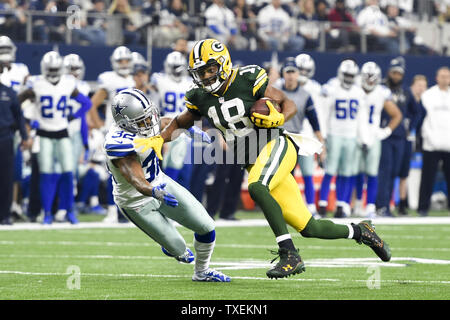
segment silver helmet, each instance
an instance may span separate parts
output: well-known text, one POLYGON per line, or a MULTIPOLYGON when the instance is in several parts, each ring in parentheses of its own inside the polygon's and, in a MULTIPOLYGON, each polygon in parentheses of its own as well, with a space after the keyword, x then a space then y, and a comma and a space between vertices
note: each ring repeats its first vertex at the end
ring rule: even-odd
POLYGON ((16 55, 16 47, 10 38, 6 36, 0 36, 0 62, 3 63, 11 63, 15 61, 16 55))
POLYGON ((111 65, 114 71, 120 75, 124 77, 125 77, 131 74, 133 66, 132 58, 132 54, 131 52, 127 47, 123 46, 118 46, 113 52, 110 58, 111 65), (123 60, 127 61, 126 63, 122 63, 123 60))
POLYGON ((120 91, 114 98, 111 108, 114 119, 118 126, 125 130, 146 137, 151 137, 159 134, 160 130, 160 119, 158 107, 152 101, 147 98, 143 92, 135 88, 131 88, 120 91))
POLYGON ((64 70, 65 73, 74 75, 77 79, 81 80, 84 78, 85 70, 85 66, 83 61, 79 55, 75 54, 70 54, 65 56, 63 60, 64 70))
POLYGON ((381 71, 378 65, 374 62, 367 62, 362 66, 361 71, 361 84, 364 89, 368 91, 372 91, 381 81, 381 71))
POLYGON ((315 63, 311 56, 307 54, 300 54, 295 57, 295 61, 300 73, 299 80, 301 83, 305 83, 309 79, 310 79, 314 76, 315 72, 315 63))
POLYGON ((59 81, 63 72, 63 60, 59 53, 55 51, 50 51, 43 55, 40 65, 41 69, 41 73, 50 83, 55 84, 59 81))
POLYGON ((354 84, 357 76, 359 72, 359 68, 355 61, 348 59, 342 61, 338 68, 338 78, 340 81, 342 87, 348 89, 354 84))
POLYGON ((167 55, 167 56, 164 62, 164 67, 165 73, 172 77, 175 81, 179 82, 183 76, 187 74, 187 58, 181 53, 177 51, 174 51, 167 55))

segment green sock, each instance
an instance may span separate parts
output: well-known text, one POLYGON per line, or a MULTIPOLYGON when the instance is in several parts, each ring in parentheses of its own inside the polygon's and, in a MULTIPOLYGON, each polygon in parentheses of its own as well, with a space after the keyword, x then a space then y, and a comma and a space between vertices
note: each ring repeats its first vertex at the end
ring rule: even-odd
POLYGON ((304 237, 310 237, 324 239, 337 239, 348 238, 350 234, 350 228, 352 228, 352 235, 354 230, 353 226, 349 225, 340 224, 336 224, 330 220, 321 219, 317 220, 311 218, 304 230, 300 232, 304 237))
POLYGON ((261 208, 263 212, 265 217, 269 224, 276 237, 278 237, 282 235, 289 234, 286 223, 283 217, 281 208, 274 198, 271 195, 268 188, 264 185, 259 182, 255 182, 248 185, 248 190, 252 198, 261 208))

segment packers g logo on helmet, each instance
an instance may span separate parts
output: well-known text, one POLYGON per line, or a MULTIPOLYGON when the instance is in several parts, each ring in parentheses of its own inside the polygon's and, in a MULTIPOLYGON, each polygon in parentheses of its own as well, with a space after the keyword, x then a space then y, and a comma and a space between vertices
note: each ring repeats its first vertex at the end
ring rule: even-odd
POLYGON ((215 93, 227 79, 230 76, 232 67, 231 58, 227 48, 223 43, 215 39, 208 39, 204 40, 201 40, 196 43, 190 53, 189 58, 189 66, 188 70, 194 81, 198 86, 209 92, 215 93), (215 75, 208 78, 204 78, 204 75, 207 68, 214 65, 217 66, 217 71, 215 75))

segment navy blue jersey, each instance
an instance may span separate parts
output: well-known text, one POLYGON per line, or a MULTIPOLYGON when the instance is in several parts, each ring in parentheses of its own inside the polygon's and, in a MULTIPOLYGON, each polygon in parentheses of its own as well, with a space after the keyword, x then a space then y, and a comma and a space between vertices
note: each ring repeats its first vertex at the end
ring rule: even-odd
POLYGON ((0 139, 8 138, 12 138, 16 130, 19 130, 23 140, 26 140, 28 137, 25 127, 25 122, 21 108, 17 98, 17 95, 14 90, 0 83, 0 139))

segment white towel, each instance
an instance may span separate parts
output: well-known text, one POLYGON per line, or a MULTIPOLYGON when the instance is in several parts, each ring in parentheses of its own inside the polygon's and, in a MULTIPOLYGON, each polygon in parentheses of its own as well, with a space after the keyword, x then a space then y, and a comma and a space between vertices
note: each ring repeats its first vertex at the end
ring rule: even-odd
POLYGON ((283 133, 289 136, 299 148, 298 154, 304 156, 310 156, 316 154, 314 153, 320 154, 322 151, 322 143, 316 139, 306 135, 302 134, 298 134, 289 132, 285 130, 283 133))

